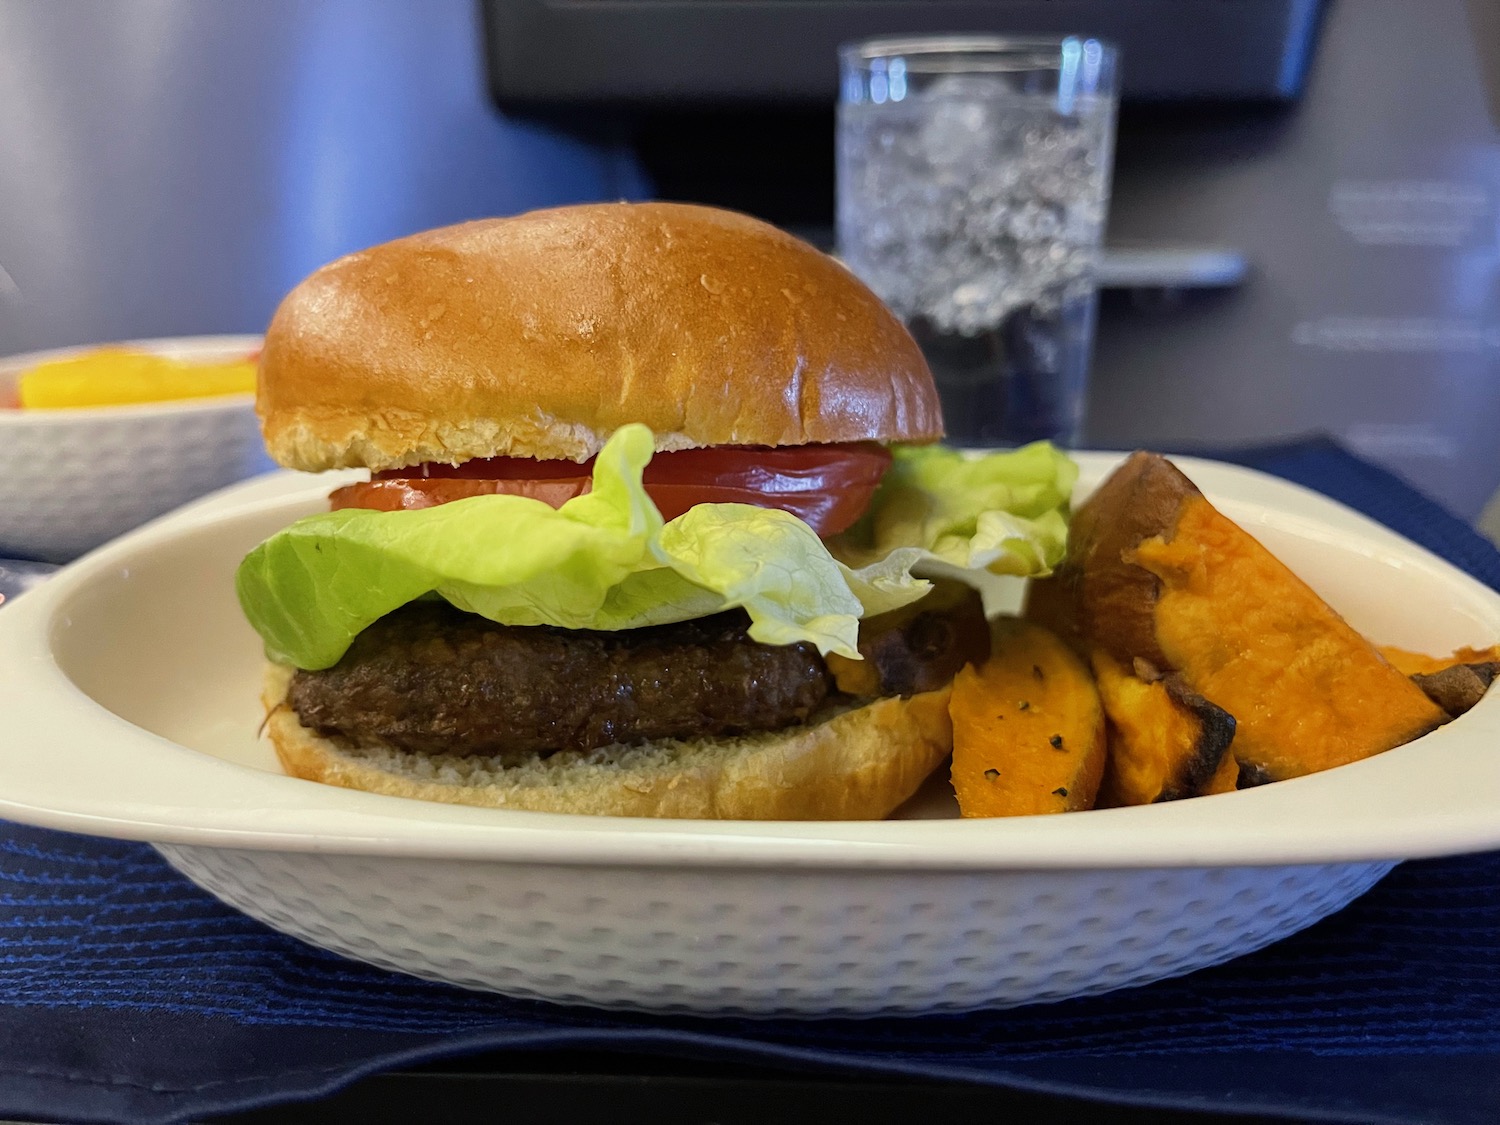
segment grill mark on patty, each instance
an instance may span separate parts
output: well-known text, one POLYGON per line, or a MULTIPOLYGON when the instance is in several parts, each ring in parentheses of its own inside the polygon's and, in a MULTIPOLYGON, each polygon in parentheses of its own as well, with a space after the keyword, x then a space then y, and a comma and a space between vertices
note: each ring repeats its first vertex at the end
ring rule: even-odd
POLYGON ((317 672, 297 671, 287 698, 303 725, 322 735, 418 752, 506 757, 668 739, 725 736, 778 729, 806 721, 834 689, 826 666, 813 645, 768 646, 748 638, 748 617, 740 610, 682 623, 615 632, 501 625, 435 600, 411 603, 366 628, 335 667, 317 672))

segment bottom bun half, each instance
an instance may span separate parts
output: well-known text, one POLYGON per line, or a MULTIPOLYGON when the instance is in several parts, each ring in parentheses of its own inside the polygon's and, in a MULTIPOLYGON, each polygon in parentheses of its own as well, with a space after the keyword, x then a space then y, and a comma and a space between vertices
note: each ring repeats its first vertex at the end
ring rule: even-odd
POLYGON ((435 755, 338 743, 305 728, 285 700, 293 669, 269 664, 262 698, 268 713, 266 728, 284 768, 294 777, 383 794, 484 807, 611 816, 767 820, 847 820, 884 818, 910 797, 951 751, 948 688, 904 698, 887 698, 820 716, 812 723, 784 730, 737 737, 608 747, 586 752, 563 751, 504 768, 482 757, 435 755))

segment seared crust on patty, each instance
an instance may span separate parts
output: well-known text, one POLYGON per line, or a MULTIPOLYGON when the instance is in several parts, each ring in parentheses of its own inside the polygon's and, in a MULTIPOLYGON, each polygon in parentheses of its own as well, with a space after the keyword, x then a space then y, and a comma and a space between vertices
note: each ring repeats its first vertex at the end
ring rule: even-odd
POLYGON ((504 626, 436 600, 411 603, 368 627, 334 668, 294 675, 287 699, 303 725, 321 735, 405 751, 507 758, 658 740, 727 736, 778 729, 806 721, 828 696, 833 685, 823 660, 812 645, 768 646, 748 638, 749 619, 741 610, 687 622, 618 632, 504 626))

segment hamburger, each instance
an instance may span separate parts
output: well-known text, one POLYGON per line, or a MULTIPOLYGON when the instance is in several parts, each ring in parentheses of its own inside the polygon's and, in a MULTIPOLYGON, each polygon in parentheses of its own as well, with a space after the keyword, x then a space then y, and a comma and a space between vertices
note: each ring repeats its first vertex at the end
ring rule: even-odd
POLYGON ((241 606, 267 646, 266 729, 287 772, 305 779, 408 797, 507 808, 614 815, 773 819, 882 818, 907 799, 950 751, 947 686, 964 663, 984 659, 989 640, 976 587, 984 574, 1043 574, 1061 558, 1072 464, 1047 445, 970 461, 935 444, 943 432, 934 382, 914 341, 872 293, 831 257, 765 223, 713 208, 653 203, 567 207, 437 229, 351 255, 320 269, 290 293, 273 316, 261 355, 256 402, 268 450, 284 466, 309 471, 361 467, 370 477, 332 491, 330 511, 302 519, 253 550, 236 575, 241 606))

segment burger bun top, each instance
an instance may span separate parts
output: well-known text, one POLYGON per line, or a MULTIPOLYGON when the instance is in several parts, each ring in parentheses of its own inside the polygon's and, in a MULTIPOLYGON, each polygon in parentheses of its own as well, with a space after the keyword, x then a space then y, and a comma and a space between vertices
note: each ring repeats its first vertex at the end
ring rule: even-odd
POLYGON ((928 368, 912 337, 871 291, 833 258, 768 224, 735 213, 693 205, 616 203, 567 207, 440 228, 349 255, 318 270, 285 298, 267 331, 259 375, 257 404, 268 449, 280 464, 307 471, 356 466, 379 470, 500 455, 586 461, 625 423, 643 422, 656 434, 657 451, 721 445, 780 446, 861 440, 927 442, 942 437, 940 407, 928 368))

